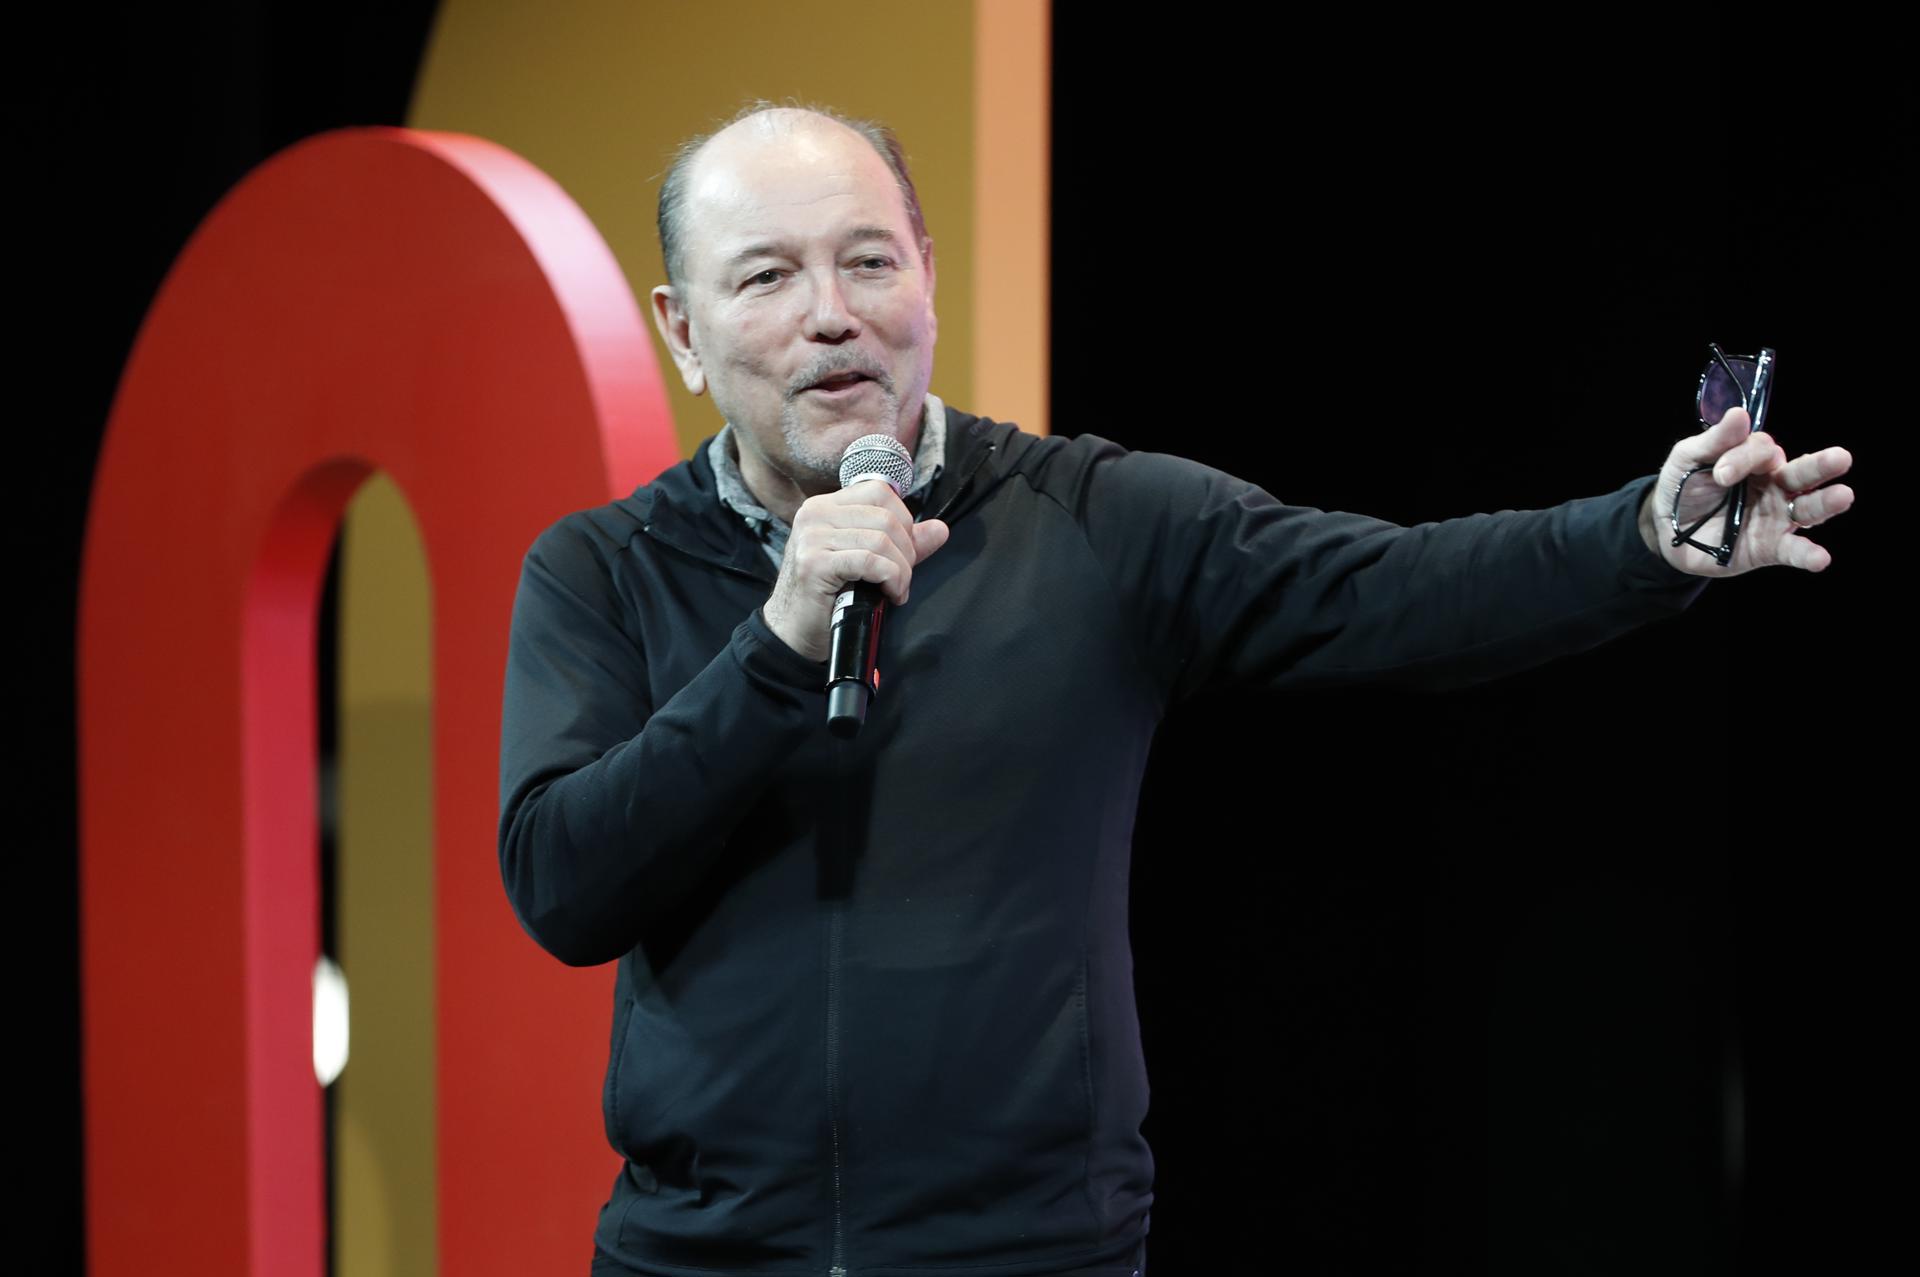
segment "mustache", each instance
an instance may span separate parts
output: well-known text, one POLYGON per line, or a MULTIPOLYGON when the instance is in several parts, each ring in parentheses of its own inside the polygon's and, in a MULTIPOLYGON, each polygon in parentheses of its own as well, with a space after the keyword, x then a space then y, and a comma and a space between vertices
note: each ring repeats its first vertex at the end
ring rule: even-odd
POLYGON ((848 373, 858 373, 880 384, 888 394, 894 393, 893 379, 883 367, 860 352, 844 350, 828 350, 817 357, 790 382, 786 398, 791 399, 827 379, 848 373))

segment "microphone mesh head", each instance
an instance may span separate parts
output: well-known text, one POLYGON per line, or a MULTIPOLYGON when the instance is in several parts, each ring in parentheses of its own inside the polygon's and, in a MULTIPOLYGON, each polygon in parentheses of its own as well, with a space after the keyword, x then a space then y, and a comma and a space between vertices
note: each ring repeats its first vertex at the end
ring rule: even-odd
POLYGON ((903 496, 912 486, 914 475, 913 460, 906 447, 890 435, 873 434, 856 439, 845 449, 839 471, 840 482, 843 488, 869 478, 879 478, 888 484, 898 496, 903 496))

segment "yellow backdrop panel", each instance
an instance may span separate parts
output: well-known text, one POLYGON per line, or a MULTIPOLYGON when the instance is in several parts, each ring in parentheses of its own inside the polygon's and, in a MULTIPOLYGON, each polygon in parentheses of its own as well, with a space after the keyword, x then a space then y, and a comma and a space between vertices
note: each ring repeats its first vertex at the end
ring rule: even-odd
POLYGON ((382 473, 365 483, 349 508, 341 545, 336 910, 339 957, 350 991, 350 1059, 335 1087, 333 1168, 336 1270, 342 1277, 414 1277, 435 1272, 434 944, 431 737, 430 585, 425 555, 411 514, 398 487, 382 473))
MULTIPOLYGON (((974 4, 853 0, 830 7, 734 0, 584 0, 536 6, 513 0, 446 0, 410 113, 414 126, 477 133, 508 146, 551 175, 578 201, 612 247, 638 297, 665 280, 653 226, 659 181, 673 147, 755 99, 800 99, 889 123, 903 139, 937 250, 941 328, 933 389, 956 405, 999 415, 1005 410, 974 405, 974 4)), ((677 431, 684 453, 720 425, 709 403, 694 400, 669 373, 677 431)), ((661 346, 661 367, 673 367, 661 346)))

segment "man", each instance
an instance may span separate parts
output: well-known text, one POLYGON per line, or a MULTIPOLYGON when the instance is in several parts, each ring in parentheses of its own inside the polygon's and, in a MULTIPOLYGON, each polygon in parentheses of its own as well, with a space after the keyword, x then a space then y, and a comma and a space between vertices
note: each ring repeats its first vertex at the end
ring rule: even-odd
POLYGON ((931 394, 936 258, 892 140, 808 110, 758 109, 685 151, 663 187, 661 222, 670 283, 653 291, 654 319, 690 391, 711 394, 728 426, 693 458, 626 500, 562 520, 530 550, 516 607, 503 745, 502 873, 522 925, 562 961, 619 963, 605 1108, 609 1138, 627 1160, 596 1230, 596 1273, 1136 1274, 1143 1266, 1153 1164, 1138 1130, 1147 1105, 1126 933, 1128 849, 1141 771, 1162 710, 1206 685, 1284 688, 1384 679, 1421 687, 1458 684, 1539 663, 1685 605, 1703 576, 1783 562, 1818 571, 1827 554, 1795 533, 1847 509, 1846 454, 1835 448, 1790 462, 1738 412, 1672 450, 1659 481, 1554 509, 1407 528, 1291 507, 1214 470, 1083 439, 1041 439, 947 408, 931 394), (876 582, 889 600, 882 693, 853 741, 824 730, 823 663, 833 598, 848 580, 876 582), (1719 486, 1752 478, 1747 523, 1726 569, 1665 533, 1663 504, 1698 466, 1719 486), (874 432, 896 436, 917 459, 905 499, 875 480, 839 489, 837 467, 847 443, 874 432))

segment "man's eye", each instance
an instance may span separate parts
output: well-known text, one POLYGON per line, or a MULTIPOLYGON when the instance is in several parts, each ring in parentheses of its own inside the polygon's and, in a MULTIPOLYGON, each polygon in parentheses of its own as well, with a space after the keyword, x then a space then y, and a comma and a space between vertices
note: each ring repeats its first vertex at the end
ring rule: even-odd
POLYGON ((875 272, 887 269, 891 264, 889 259, 882 257, 875 256, 861 259, 856 263, 860 269, 870 272, 875 272))
POLYGON ((769 268, 754 275, 748 281, 749 285, 760 286, 769 286, 779 281, 782 273, 776 269, 769 268))

